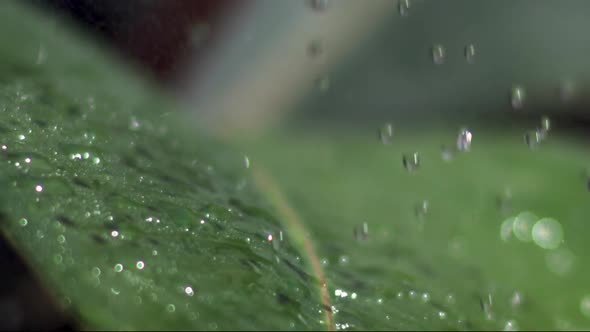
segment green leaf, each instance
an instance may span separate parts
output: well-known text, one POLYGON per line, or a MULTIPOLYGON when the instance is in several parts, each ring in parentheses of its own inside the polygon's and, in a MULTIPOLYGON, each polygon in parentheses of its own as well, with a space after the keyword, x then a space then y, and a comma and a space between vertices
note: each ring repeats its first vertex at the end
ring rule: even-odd
POLYGON ((398 125, 390 145, 382 145, 370 129, 282 130, 252 141, 242 140, 237 147, 247 153, 252 166, 246 168, 241 153, 201 136, 173 114, 179 108, 91 44, 54 21, 11 2, 0 2, 0 60, 0 181, 4 189, 0 196, 1 230, 57 300, 61 309, 74 316, 82 329, 496 329, 587 329, 590 303, 585 286, 590 270, 585 261, 585 218, 589 213, 586 167, 589 159, 584 141, 556 125, 540 148, 531 151, 523 142, 520 125, 496 127, 482 121, 469 123, 475 138, 470 152, 456 154, 449 163, 442 159, 440 145, 454 146, 459 128, 437 122, 431 127, 414 124, 398 125), (526 225, 548 217, 560 224, 564 238, 557 249, 542 248, 558 232, 549 227, 531 242, 531 229, 506 226, 516 218, 526 225), (409 173, 402 165, 402 154, 419 152, 421 166, 409 173))
POLYGON ((556 123, 544 142, 532 150, 523 141, 523 122, 496 127, 490 123, 472 121, 473 141, 470 152, 455 152, 451 161, 443 159, 441 145, 453 150, 460 128, 446 124, 416 123, 411 122, 399 124, 390 144, 382 144, 373 129, 323 124, 321 131, 307 125, 303 130, 292 125, 243 144, 249 149, 251 159, 265 165, 307 226, 316 244, 316 250, 323 263, 335 313, 335 327, 364 330, 429 329, 475 330, 524 329, 588 329, 588 302, 586 282, 590 272, 584 253, 587 247, 586 217, 589 213, 586 167, 590 162, 584 138, 556 123), (539 232, 531 232, 530 227, 502 227, 516 217, 534 223, 543 218, 555 219, 562 231, 564 241, 559 241, 559 231, 541 222, 539 232), (411 172, 404 168, 401 156, 415 151, 420 155, 420 167, 411 172), (367 238, 352 235, 366 224, 368 229, 367 238), (558 249, 544 249, 548 244, 558 249))
POLYGON ((310 267, 312 256, 292 240, 297 234, 286 229, 254 185, 239 153, 188 131, 188 126, 175 119, 176 106, 110 58, 105 52, 86 42, 59 23, 12 2, 0 2, 0 73, 0 146, 2 231, 66 311, 75 317, 82 329, 324 329, 328 323, 320 295, 320 282, 310 267))

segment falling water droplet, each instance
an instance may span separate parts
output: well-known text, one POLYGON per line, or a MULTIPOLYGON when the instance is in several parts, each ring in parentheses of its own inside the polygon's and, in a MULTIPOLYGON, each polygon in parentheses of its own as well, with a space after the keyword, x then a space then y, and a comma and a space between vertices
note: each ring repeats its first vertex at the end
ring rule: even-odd
POLYGON ((320 93, 326 93, 330 88, 330 84, 331 86, 330 80, 328 76, 325 76, 321 77, 316 80, 316 84, 317 88, 320 93))
POLYGON ((408 172, 412 172, 418 170, 420 166, 420 158, 419 153, 415 152, 411 154, 404 154, 402 157, 402 163, 404 167, 408 172))
POLYGON ((248 156, 244 156, 244 164, 246 169, 249 169, 250 167, 250 160, 248 156))
POLYGON ((36 65, 41 65, 45 64, 47 56, 47 53, 44 45, 42 44, 40 44, 38 49, 36 61, 36 65))
POLYGON ((515 291, 512 296, 510 300, 510 303, 513 309, 519 308, 522 304, 524 302, 524 298, 521 292, 517 291, 515 291))
POLYGON ((405 17, 408 16, 409 12, 410 4, 410 0, 399 0, 398 5, 398 10, 399 14, 401 17, 405 17))
POLYGON ((466 128, 462 128, 459 132, 457 140, 457 149, 462 152, 466 152, 470 151, 472 140, 473 135, 472 135, 471 131, 466 128))
POLYGON ((570 102, 574 98, 575 92, 575 84, 571 81, 569 80, 562 83, 559 89, 559 94, 561 101, 565 103, 570 102))
POLYGON ((310 41, 307 47, 307 53, 309 57, 313 59, 317 58, 323 54, 324 50, 323 42, 322 41, 318 39, 313 39, 315 40, 310 41))
POLYGON ((480 304, 481 308, 484 313, 486 319, 491 320, 493 319, 492 304, 493 306, 492 296, 493 295, 489 294, 488 295, 482 298, 480 298, 480 304))
POLYGON ((547 132, 551 129, 551 122, 549 117, 547 116, 543 116, 541 119, 541 129, 547 132))
POLYGON ((427 200, 423 200, 415 205, 414 209, 414 213, 417 219, 417 226, 419 231, 423 231, 425 223, 426 219, 426 215, 428 214, 429 208, 429 203, 427 200))
POLYGON ((547 249, 556 249, 560 246, 563 241, 563 231, 560 223, 554 219, 548 218, 544 218, 537 221, 534 225, 532 229, 532 236, 533 240, 536 244, 542 248, 547 249))
POLYGON ((544 137, 544 132, 540 130, 533 130, 535 131, 530 131, 525 134, 524 137, 524 141, 527 146, 532 150, 536 149, 542 141, 544 137))
POLYGON ((364 241, 368 239, 368 225, 365 221, 363 224, 359 226, 355 226, 353 233, 354 235, 355 240, 360 241, 364 241))
POLYGON ((446 53, 445 49, 442 45, 438 44, 435 44, 432 48, 432 59, 434 64, 439 65, 444 63, 445 61, 446 53))
POLYGON ((471 64, 475 62, 475 57, 476 53, 474 44, 470 44, 465 47, 464 54, 467 62, 471 64))
POLYGON ((516 86, 512 88, 510 95, 510 101, 513 109, 521 109, 523 106, 525 101, 525 97, 526 97, 524 88, 520 86, 516 86))
POLYGON ((329 5, 330 0, 311 0, 310 2, 312 9, 316 10, 317 11, 323 11, 327 9, 329 5))
POLYGON ((387 123, 378 129, 378 137, 383 144, 390 144, 392 141, 394 133, 394 129, 393 124, 389 123, 387 123))
POLYGON ((449 162, 453 160, 454 158, 454 154, 452 149, 447 147, 444 145, 442 146, 441 147, 441 157, 444 161, 449 162))

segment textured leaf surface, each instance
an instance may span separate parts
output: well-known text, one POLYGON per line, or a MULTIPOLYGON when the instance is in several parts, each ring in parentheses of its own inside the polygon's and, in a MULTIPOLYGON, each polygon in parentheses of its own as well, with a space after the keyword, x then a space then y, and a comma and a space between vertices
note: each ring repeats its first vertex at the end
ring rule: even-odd
POLYGON ((2 229, 64 306, 78 317, 82 328, 99 329, 256 329, 322 328, 323 311, 319 301, 317 279, 308 273, 305 256, 295 249, 286 231, 282 241, 278 240, 282 225, 252 185, 244 166, 243 156, 188 132, 174 118, 175 106, 108 58, 105 53, 86 43, 55 22, 6 1, 0 4, 0 73, 0 146, 2 229), (267 240, 270 234, 278 238, 273 244, 267 240))

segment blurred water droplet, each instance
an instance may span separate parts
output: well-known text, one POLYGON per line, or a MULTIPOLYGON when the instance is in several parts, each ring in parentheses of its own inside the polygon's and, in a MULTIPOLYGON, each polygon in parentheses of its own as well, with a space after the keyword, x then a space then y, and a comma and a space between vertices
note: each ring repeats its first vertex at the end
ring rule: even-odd
POLYGON ((176 309, 174 304, 168 304, 166 307, 166 311, 170 313, 171 313, 175 312, 175 308, 176 309))
POLYGON ((573 268, 575 257, 573 253, 567 249, 561 248, 556 250, 548 252, 545 258, 548 269, 555 274, 559 276, 563 277, 569 274, 573 268))
POLYGON ((516 237, 520 240, 524 242, 528 242, 532 241, 532 229, 534 224, 539 218, 533 214, 529 212, 523 212, 516 216, 513 225, 513 232, 516 237))
POLYGON ((244 156, 244 164, 246 169, 249 169, 250 167, 250 160, 248 156, 244 156))
POLYGON ((29 221, 25 218, 21 218, 19 221, 19 225, 25 227, 23 226, 27 226, 28 222, 29 221))
POLYGON ((548 132, 551 128, 551 122, 549 117, 547 116, 543 116, 541 119, 541 129, 548 132))
POLYGON ((42 44, 40 44, 37 52, 36 65, 41 65, 45 64, 47 56, 47 54, 45 46, 42 44))
POLYGON ((443 64, 445 62, 446 54, 445 48, 441 45, 439 44, 435 44, 432 48, 431 53, 432 51, 432 59, 434 64, 439 65, 443 64))
POLYGON ((565 103, 572 101, 574 97, 576 88, 575 89, 575 85, 573 81, 568 80, 564 82, 560 85, 559 94, 561 101, 565 103))
POLYGON ((348 256, 343 255, 339 257, 339 264, 342 265, 347 265, 349 263, 349 259, 348 256))
POLYGON ((514 320, 508 320, 504 326, 503 329, 503 331, 518 331, 519 327, 518 328, 518 323, 514 320))
POLYGON ((430 301, 430 294, 428 293, 423 293, 421 297, 422 302, 426 303, 430 301))
POLYGON ((441 157, 444 161, 449 162, 453 160, 454 159, 454 155, 453 150, 444 145, 442 146, 441 147, 441 157))
POLYGON ((480 299, 480 304, 481 308, 484 313, 486 319, 491 320, 493 319, 492 305, 493 305, 492 295, 490 294, 486 294, 488 295, 481 298, 480 299))
POLYGON ((129 125, 129 129, 134 131, 139 129, 140 128, 140 124, 137 118, 133 116, 130 118, 129 125))
POLYGON ((311 0, 310 2, 311 8, 317 11, 323 11, 327 9, 329 5, 330 1, 328 0, 311 0))
POLYGON ((415 152, 411 154, 404 154, 402 157, 402 163, 404 167, 408 172, 412 172, 418 170, 420 166, 420 158, 419 153, 415 152))
POLYGON ((545 249, 554 249, 558 248, 561 244, 563 240, 563 231, 560 223, 556 220, 549 218, 544 218, 537 221, 534 225, 532 229, 532 237, 534 242, 539 246, 545 249))
POLYGON ((43 191, 43 187, 40 185, 36 185, 35 190, 35 191, 39 193, 43 191))
POLYGON ((523 303, 524 302, 524 298, 521 292, 517 291, 515 291, 511 297, 510 299, 510 303, 513 309, 519 308, 523 303))
POLYGON ((513 109, 521 109, 524 105, 525 99, 526 97, 524 88, 519 86, 516 86, 511 89, 510 97, 510 101, 513 109))
POLYGON ((419 230, 423 230, 426 219, 426 215, 428 214, 429 210, 429 203, 427 200, 423 200, 415 205, 414 209, 414 213, 416 217, 418 222, 418 226, 419 230))
POLYGON ((517 219, 514 217, 509 217, 511 218, 507 218, 504 222, 503 221, 500 227, 500 238, 504 241, 508 241, 511 237, 513 232, 514 222, 517 219))
POLYGON ((524 136, 524 141, 527 146, 532 150, 536 149, 543 140, 545 136, 545 133, 541 130, 537 129, 537 130, 527 132, 524 136))
POLYGON ((439 319, 443 320, 446 319, 446 315, 447 316, 445 312, 443 311, 439 311, 438 314, 439 319))
POLYGON ((122 264, 119 263, 115 265, 114 268, 115 272, 122 272, 124 268, 122 264))
POLYGON ((101 272, 100 268, 96 267, 93 267, 91 271, 92 275, 95 277, 99 277, 101 273, 101 272))
POLYGON ((194 294, 193 288, 189 286, 185 287, 184 290, 185 294, 189 296, 193 296, 194 294))
POLYGON ((323 43, 322 41, 318 39, 313 39, 315 40, 310 41, 307 47, 307 53, 309 57, 314 58, 320 57, 324 52, 324 48, 323 43))
POLYGON ((475 58, 476 54, 475 47, 473 44, 470 44, 465 47, 464 54, 467 62, 471 64, 475 62, 475 58))
POLYGON ((580 311, 585 317, 590 318, 590 294, 583 296, 580 302, 580 311))
POLYGON ((393 124, 389 123, 387 123, 378 129, 378 137, 383 144, 390 144, 392 141, 394 133, 394 129, 393 124))
POLYGON ((405 17, 408 16, 409 12, 410 4, 410 0, 399 0, 398 5, 398 10, 399 14, 401 17, 405 17))
POLYGON ((445 298, 446 302, 450 305, 454 305, 456 303, 456 299, 454 294, 447 294, 447 296, 445 298))
POLYGON ((471 131, 466 128, 462 128, 459 132, 457 139, 457 149, 462 152, 466 152, 470 151, 471 144, 473 135, 472 135, 471 131))
POLYGON ((61 244, 65 243, 66 239, 64 235, 59 235, 57 238, 57 242, 61 244))
POLYGON ((331 85, 329 77, 325 76, 321 77, 316 80, 316 84, 317 88, 320 93, 325 93, 330 89, 330 85, 331 85))
POLYGON ((356 226, 354 228, 353 233, 355 240, 360 241, 366 241, 368 238, 368 225, 365 221, 362 225, 356 226))

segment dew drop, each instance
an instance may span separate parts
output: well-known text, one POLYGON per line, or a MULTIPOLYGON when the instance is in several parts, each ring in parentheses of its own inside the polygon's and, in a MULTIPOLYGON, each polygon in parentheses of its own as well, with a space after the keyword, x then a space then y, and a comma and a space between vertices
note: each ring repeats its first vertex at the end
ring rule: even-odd
POLYGON ((113 230, 111 233, 111 235, 113 238, 117 238, 119 236, 119 232, 117 230, 113 230))
POLYGON ((66 239, 64 235, 59 235, 57 238, 58 243, 62 244, 65 243, 66 239))
POLYGON ((185 294, 189 296, 193 296, 194 294, 193 288, 190 286, 188 286, 184 288, 184 290, 185 294))
POLYGON ((563 241, 563 231, 560 223, 554 219, 548 218, 544 218, 537 221, 534 225, 532 229, 532 236, 533 240, 536 244, 542 248, 547 249, 556 249, 560 246, 563 241))
POLYGON ((442 45, 438 44, 435 44, 432 48, 431 50, 432 54, 432 59, 434 64, 439 65, 443 64, 445 61, 446 53, 445 49, 442 45))
POLYGON ((95 277, 99 277, 101 273, 101 272, 100 268, 96 267, 93 267, 91 271, 92 275, 95 277))
POLYGON ((114 268, 115 272, 119 272, 118 273, 123 271, 124 268, 122 264, 119 263, 115 265, 114 268))
POLYGON ((349 257, 344 255, 339 257, 339 264, 342 265, 347 265, 349 262, 349 257))
POLYGON ((518 328, 518 323, 514 320, 508 320, 505 324, 503 330, 504 331, 518 331, 519 327, 518 328))
POLYGON ((19 221, 19 225, 23 227, 27 226, 28 222, 29 221, 25 218, 21 218, 19 221))
POLYGON ((513 109, 521 109, 524 105, 525 98, 526 96, 524 88, 520 86, 516 86, 511 89, 510 96, 510 101, 513 109))
POLYGON ((422 302, 426 303, 430 301, 430 294, 428 293, 423 293, 421 297, 422 302))
POLYGON ((472 44, 468 44, 465 48, 464 53, 466 61, 470 64, 474 63, 475 61, 475 54, 476 56, 475 46, 472 44))
POLYGON ((41 185, 37 185, 35 188, 35 191, 39 193, 43 191, 43 187, 41 185))
POLYGON ((443 311, 439 311, 438 314, 439 319, 443 320, 446 319, 446 315, 447 316, 445 312, 443 311))
POLYGON ((470 151, 471 144, 472 142, 472 138, 473 136, 471 131, 465 128, 462 128, 459 132, 457 139, 457 149, 462 152, 466 152, 470 151))
POLYGON ((139 129, 140 128, 140 124, 137 118, 133 116, 130 118, 129 125, 129 129, 134 131, 139 129))
POLYGON ((142 261, 138 261, 136 264, 136 268, 140 270, 143 270, 145 266, 145 263, 142 261))
POLYGON ((171 313, 175 312, 175 308, 176 309, 174 304, 168 304, 166 307, 166 311, 170 313, 171 313))
POLYGON ((405 17, 408 16, 409 12, 410 4, 410 0, 399 0, 398 5, 398 10, 399 14, 401 17, 405 17))
POLYGON ((378 129, 378 137, 382 144, 390 144, 392 141, 394 133, 394 129, 393 124, 389 123, 387 123, 378 129))
POLYGON ((408 172, 412 172, 418 170, 420 166, 420 158, 419 153, 415 152, 411 154, 404 154, 402 157, 402 163, 404 167, 408 172))

